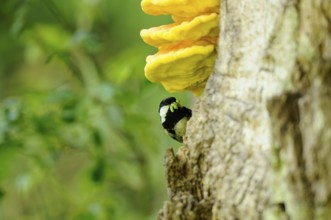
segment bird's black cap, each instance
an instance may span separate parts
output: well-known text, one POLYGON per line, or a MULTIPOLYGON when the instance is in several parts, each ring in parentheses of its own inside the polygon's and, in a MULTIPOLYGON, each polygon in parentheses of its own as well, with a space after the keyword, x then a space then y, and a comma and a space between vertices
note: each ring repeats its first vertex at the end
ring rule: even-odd
POLYGON ((160 109, 160 108, 164 106, 169 105, 172 103, 176 102, 176 98, 174 97, 169 97, 164 99, 163 99, 160 104, 159 107, 159 111, 160 109))

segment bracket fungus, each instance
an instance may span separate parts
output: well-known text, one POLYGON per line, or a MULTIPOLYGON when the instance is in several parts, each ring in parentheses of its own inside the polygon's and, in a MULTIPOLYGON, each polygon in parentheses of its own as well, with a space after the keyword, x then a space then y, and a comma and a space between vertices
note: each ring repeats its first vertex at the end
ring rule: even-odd
POLYGON ((219 0, 142 0, 141 5, 144 12, 148 14, 154 15, 171 14, 174 23, 142 30, 141 35, 145 43, 158 48, 158 52, 154 55, 150 55, 146 58, 145 75, 147 79, 153 82, 160 82, 168 92, 177 92, 187 90, 191 91, 197 96, 201 95, 205 86, 207 80, 213 69, 216 58, 216 45, 218 40, 219 30, 219 0))

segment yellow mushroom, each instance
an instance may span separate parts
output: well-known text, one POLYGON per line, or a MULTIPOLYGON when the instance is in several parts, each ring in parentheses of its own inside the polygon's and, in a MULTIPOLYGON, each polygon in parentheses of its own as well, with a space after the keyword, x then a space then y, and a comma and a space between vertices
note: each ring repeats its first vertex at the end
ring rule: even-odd
POLYGON ((160 82, 168 92, 177 92, 187 90, 191 91, 198 96, 202 93, 208 78, 213 69, 216 57, 216 47, 219 31, 219 0, 142 0, 142 9, 147 13, 155 15, 164 14, 170 14, 175 22, 170 24, 143 30, 141 32, 141 36, 145 42, 158 48, 158 53, 146 57, 145 75, 147 79, 153 82, 160 82))

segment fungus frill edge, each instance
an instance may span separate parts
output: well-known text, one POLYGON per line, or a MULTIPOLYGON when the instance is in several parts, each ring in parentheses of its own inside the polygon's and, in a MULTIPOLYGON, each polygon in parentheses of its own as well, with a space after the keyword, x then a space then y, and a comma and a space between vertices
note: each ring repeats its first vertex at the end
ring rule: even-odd
POLYGON ((162 54, 158 53, 147 57, 147 63, 145 67, 145 75, 147 79, 153 82, 160 82, 168 92, 176 92, 185 90, 189 90, 193 92, 197 95, 199 95, 201 91, 197 88, 201 87, 203 89, 205 83, 213 69, 216 56, 215 46, 211 44, 203 46, 199 45, 194 45, 190 47, 168 52, 162 54))
POLYGON ((219 15, 215 13, 210 14, 198 16, 189 21, 187 21, 154 27, 149 29, 143 29, 140 34, 145 43, 157 47, 159 47, 165 44, 171 44, 175 42, 186 41, 195 41, 203 37, 207 37, 217 39, 218 35, 218 25, 219 15))

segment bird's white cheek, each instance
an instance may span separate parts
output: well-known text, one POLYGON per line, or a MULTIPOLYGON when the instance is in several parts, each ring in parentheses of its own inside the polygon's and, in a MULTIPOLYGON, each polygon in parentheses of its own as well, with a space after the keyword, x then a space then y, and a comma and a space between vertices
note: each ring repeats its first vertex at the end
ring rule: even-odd
POLYGON ((162 123, 166 120, 166 115, 169 109, 169 108, 168 104, 167 106, 164 106, 160 108, 160 112, 159 112, 161 120, 161 124, 162 123))

